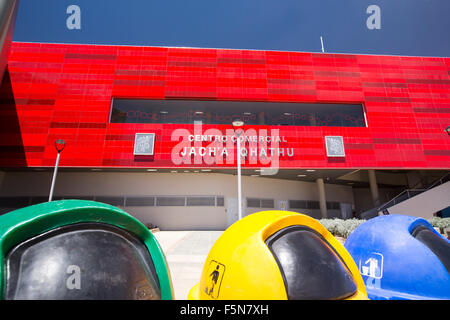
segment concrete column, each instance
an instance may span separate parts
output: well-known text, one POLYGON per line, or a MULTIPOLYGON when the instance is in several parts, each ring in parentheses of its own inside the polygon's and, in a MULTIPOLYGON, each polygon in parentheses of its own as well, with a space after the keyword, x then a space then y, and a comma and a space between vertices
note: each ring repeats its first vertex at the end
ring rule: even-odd
POLYGON ((372 195, 373 205, 376 206, 380 205, 380 201, 379 194, 376 177, 375 170, 371 169, 369 170, 368 171, 369 180, 371 195, 372 195))
POLYGON ((326 200, 324 183, 323 178, 318 178, 316 181, 318 190, 319 198, 319 202, 321 214, 322 218, 327 218, 327 213, 326 200))

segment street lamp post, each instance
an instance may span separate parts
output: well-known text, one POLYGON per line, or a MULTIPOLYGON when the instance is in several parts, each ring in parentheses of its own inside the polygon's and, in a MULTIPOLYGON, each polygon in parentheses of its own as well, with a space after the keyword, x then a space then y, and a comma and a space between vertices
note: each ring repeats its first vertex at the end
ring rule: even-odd
POLYGON ((240 141, 240 137, 244 131, 244 123, 241 119, 237 119, 232 122, 235 135, 237 138, 237 165, 238 187, 238 220, 242 219, 242 192, 241 171, 241 154, 240 141))
POLYGON ((65 147, 65 141, 61 139, 59 139, 55 141, 55 147, 58 153, 57 152, 57 156, 54 170, 49 197, 49 202, 52 201, 54 189, 55 182, 58 168, 60 156, 60 154, 65 147))

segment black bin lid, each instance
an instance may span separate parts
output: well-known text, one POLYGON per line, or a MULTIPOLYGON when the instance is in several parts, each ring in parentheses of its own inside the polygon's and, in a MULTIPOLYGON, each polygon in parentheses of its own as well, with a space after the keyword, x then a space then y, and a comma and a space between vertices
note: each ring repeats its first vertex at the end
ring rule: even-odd
POLYGON ((88 300, 97 300, 160 299, 161 293, 157 275, 149 252, 144 244, 131 233, 123 229, 111 225, 99 223, 79 223, 57 228, 37 236, 19 244, 11 249, 6 256, 6 272, 5 299, 30 299, 73 300, 77 299, 88 300))
POLYGON ((335 250, 321 235, 311 228, 304 226, 290 226, 278 231, 267 239, 266 243, 273 255, 281 271, 287 292, 288 299, 293 300, 313 299, 315 300, 342 299, 353 295, 356 291, 357 287, 353 278, 350 272, 335 250))

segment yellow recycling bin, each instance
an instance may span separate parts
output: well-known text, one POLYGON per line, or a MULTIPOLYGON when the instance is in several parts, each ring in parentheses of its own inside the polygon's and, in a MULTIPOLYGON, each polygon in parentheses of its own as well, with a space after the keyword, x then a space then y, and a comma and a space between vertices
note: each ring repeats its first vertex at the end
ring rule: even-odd
POLYGON ((306 215, 284 211, 264 211, 247 216, 230 226, 215 243, 209 253, 202 271, 200 282, 189 291, 188 300, 213 300, 220 299, 231 300, 340 299, 367 299, 366 289, 357 267, 346 249, 316 220, 306 215))

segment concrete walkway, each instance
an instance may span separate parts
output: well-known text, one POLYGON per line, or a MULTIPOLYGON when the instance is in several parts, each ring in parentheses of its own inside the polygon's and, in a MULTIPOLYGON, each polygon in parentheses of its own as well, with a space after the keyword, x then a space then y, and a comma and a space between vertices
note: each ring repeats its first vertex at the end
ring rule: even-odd
POLYGON ((209 252, 214 243, 224 231, 159 231, 154 233, 164 252, 169 266, 176 300, 185 300, 191 288, 199 282, 204 263, 209 252))

